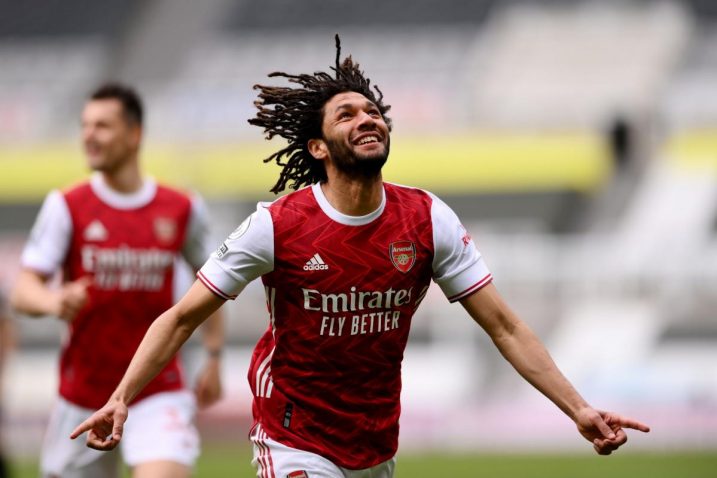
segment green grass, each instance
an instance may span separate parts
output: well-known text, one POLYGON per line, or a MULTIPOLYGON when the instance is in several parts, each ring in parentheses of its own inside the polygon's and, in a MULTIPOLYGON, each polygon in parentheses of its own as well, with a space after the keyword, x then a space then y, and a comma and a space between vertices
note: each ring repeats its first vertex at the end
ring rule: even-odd
MULTIPOLYGON (((634 453, 626 450, 609 457, 561 454, 510 455, 448 454, 400 454, 395 478, 478 478, 482 477, 499 478, 645 478, 713 478, 717 475, 717 451, 691 454, 661 453, 634 453)), ((206 451, 198 464, 195 476, 199 478, 251 478, 255 476, 249 462, 251 457, 248 449, 240 446, 233 448, 213 448, 206 451)), ((35 464, 18 464, 12 478, 37 478, 37 469, 35 464)))
POLYGON ((456 455, 400 456, 395 478, 459 477, 524 478, 622 478, 705 478, 717 476, 717 453, 709 454, 635 454, 628 452, 621 452, 609 457, 586 455, 456 455))

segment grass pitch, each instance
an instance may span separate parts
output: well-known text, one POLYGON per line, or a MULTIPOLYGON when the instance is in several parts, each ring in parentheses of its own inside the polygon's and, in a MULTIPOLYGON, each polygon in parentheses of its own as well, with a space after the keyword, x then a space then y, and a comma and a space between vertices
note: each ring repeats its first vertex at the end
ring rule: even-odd
MULTIPOLYGON (((395 478, 564 478, 713 478, 717 476, 717 451, 694 453, 640 453, 623 450, 608 458, 586 454, 483 455, 479 454, 415 454, 405 453, 399 455, 395 478)), ((194 476, 201 478, 253 478, 255 474, 250 464, 251 454, 247 448, 238 445, 236 448, 218 447, 207 449, 200 460, 194 476)), ((38 476, 36 463, 16 464, 12 478, 34 478, 38 476)))

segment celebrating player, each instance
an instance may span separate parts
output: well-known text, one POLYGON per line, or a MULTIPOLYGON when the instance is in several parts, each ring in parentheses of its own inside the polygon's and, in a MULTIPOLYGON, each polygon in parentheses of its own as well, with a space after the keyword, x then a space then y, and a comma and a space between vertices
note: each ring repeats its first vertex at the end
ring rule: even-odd
POLYGON ((248 122, 263 129, 268 138, 279 135, 289 144, 266 159, 284 166, 273 192, 280 192, 288 185, 296 191, 268 204, 263 204, 230 235, 199 271, 197 281, 185 296, 152 324, 121 382, 105 406, 74 430, 73 438, 88 430, 87 445, 99 449, 113 449, 123 436, 128 404, 206 317, 227 299, 234 299, 250 281, 261 276, 269 310, 269 327, 255 348, 249 372, 255 423, 251 432, 257 476, 392 477, 398 439, 402 360, 412 317, 433 279, 452 302, 460 302, 518 372, 569 416, 599 454, 609 454, 627 441, 624 427, 648 432, 648 426, 613 413, 593 409, 562 375, 535 334, 504 303, 492 282, 492 275, 468 233, 451 209, 437 197, 423 190, 383 182, 381 170, 389 155, 391 123, 382 96, 349 56, 341 62, 339 38, 333 73, 298 74, 274 73, 269 76, 289 79, 290 87, 259 86, 258 114, 248 122))
MULTIPOLYGON (((89 167, 95 171, 90 180, 65 190, 51 192, 45 200, 22 256, 22 268, 12 298, 15 309, 34 316, 54 315, 68 323, 69 335, 61 351, 59 396, 52 413, 42 451, 41 468, 44 477, 102 478, 119 476, 118 453, 102 454, 66 437, 91 411, 103 405, 119 382, 144 334, 158 315, 172 305, 174 265, 180 253, 194 268, 199 268, 211 252, 205 208, 197 198, 159 184, 141 173, 139 162, 143 112, 140 98, 130 87, 110 83, 94 91, 82 111, 82 138, 89 167), (60 268, 63 272, 63 285, 57 290, 47 283, 60 268)), ((196 405, 207 406, 220 398, 219 355, 223 342, 223 321, 217 313, 205 326, 204 343, 209 355, 197 382, 196 397, 186 389, 180 364, 174 350, 141 394, 134 394, 122 449, 123 460, 133 469, 133 477, 173 478, 189 476, 199 451, 198 433, 193 423, 196 405)))

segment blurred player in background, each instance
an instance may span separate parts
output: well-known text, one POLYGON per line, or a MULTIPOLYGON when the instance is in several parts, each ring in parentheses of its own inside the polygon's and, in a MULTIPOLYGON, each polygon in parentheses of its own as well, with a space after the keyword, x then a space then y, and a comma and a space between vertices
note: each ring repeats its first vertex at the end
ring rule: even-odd
MULTIPOLYGON (((61 350, 59 396, 52 413, 42 451, 41 468, 45 477, 101 478, 119 476, 119 453, 103 454, 66 439, 69 433, 114 390, 152 320, 173 304, 173 278, 179 254, 194 268, 200 267, 210 253, 206 211, 200 199, 161 185, 140 172, 139 153, 143 132, 143 110, 140 97, 130 87, 110 83, 95 90, 82 111, 82 139, 89 167, 95 172, 88 181, 62 191, 53 191, 47 196, 22 254, 21 270, 11 299, 16 310, 35 316, 53 315, 67 322, 69 334, 61 350), (55 289, 47 282, 61 269, 62 285, 55 289)), ((188 477, 199 452, 199 437, 193 421, 197 404, 203 408, 219 399, 221 392, 219 359, 224 336, 222 319, 217 312, 207 323, 203 340, 209 357, 198 379, 195 396, 187 390, 178 358, 173 352, 155 378, 132 403, 133 419, 128 422, 121 454, 136 478, 188 477)))
POLYGON ((281 192, 289 182, 296 191, 269 204, 263 204, 220 246, 198 273, 198 280, 180 302, 153 323, 122 381, 105 406, 74 431, 73 438, 88 430, 87 444, 96 449, 111 449, 119 443, 128 412, 127 405, 208 315, 228 299, 234 299, 253 278, 263 278, 270 315, 270 326, 255 348, 249 373, 255 423, 251 433, 257 477, 392 477, 398 443, 402 360, 412 316, 434 279, 451 302, 459 301, 518 372, 569 416, 599 454, 609 454, 627 441, 624 427, 648 431, 647 425, 591 407, 562 375, 535 334, 505 304, 492 282, 492 275, 459 219, 447 205, 427 191, 382 182, 381 170, 389 154, 391 125, 382 95, 349 57, 341 62, 338 38, 334 72, 297 75, 276 72, 269 76, 286 77, 295 87, 255 86, 259 90, 258 115, 249 123, 262 127, 269 138, 279 135, 289 144, 268 158, 284 166, 273 192, 281 192))
POLYGON ((4 380, 3 373, 9 352, 14 344, 14 338, 9 305, 3 290, 0 288, 0 478, 8 478, 10 475, 9 467, 3 445, 3 438, 1 430, 3 430, 3 413, 2 400, 4 397, 4 380))

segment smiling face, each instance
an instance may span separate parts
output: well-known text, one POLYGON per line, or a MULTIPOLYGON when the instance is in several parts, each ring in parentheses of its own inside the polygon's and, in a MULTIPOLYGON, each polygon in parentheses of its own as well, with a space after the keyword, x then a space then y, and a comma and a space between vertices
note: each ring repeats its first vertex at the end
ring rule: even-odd
POLYGON ((352 92, 344 92, 334 96, 324 105, 322 127, 323 139, 309 140, 309 150, 316 159, 327 161, 327 168, 334 166, 337 170, 350 176, 372 177, 379 174, 388 157, 390 146, 389 129, 377 106, 360 93, 352 92))
POLYGON ((128 119, 124 113, 122 103, 115 99, 100 99, 87 102, 82 113, 82 140, 89 167, 93 170, 111 173, 118 170, 132 158, 136 156, 141 138, 141 127, 128 119))

